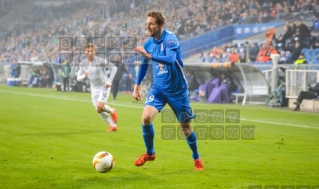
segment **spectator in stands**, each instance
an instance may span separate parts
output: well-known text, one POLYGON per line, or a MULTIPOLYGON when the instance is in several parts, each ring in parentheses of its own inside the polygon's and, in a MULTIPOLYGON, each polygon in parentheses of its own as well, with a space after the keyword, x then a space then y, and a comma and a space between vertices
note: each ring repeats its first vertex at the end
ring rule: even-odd
POLYGON ((293 103, 297 106, 292 110, 296 111, 299 111, 300 110, 300 106, 303 100, 306 99, 311 99, 318 98, 319 94, 319 83, 315 83, 317 84, 313 87, 312 88, 309 84, 309 87, 308 85, 309 89, 308 91, 301 91, 298 96, 297 101, 293 103))
POLYGON ((257 57, 256 61, 259 62, 266 62, 271 61, 270 55, 273 54, 278 54, 277 50, 271 45, 273 44, 268 45, 267 41, 266 43, 264 43, 262 48, 258 54, 257 57))
POLYGON ((212 51, 210 52, 212 56, 213 54, 213 57, 217 56, 215 55, 219 53, 218 47, 213 47, 212 51))
POLYGON ((291 52, 290 51, 286 51, 285 56, 286 56, 286 60, 284 64, 293 64, 293 62, 291 58, 291 52))
POLYGON ((292 37, 295 31, 293 31, 293 27, 296 26, 291 24, 294 24, 289 21, 286 21, 284 28, 286 27, 287 28, 287 32, 289 37, 288 38, 292 37))
MULTIPOLYGON (((240 13, 239 17, 238 18, 238 23, 236 24, 242 24, 244 20, 244 13, 240 13)), ((245 18, 246 20, 246 17, 245 18)))
POLYGON ((254 62, 255 60, 256 62, 256 59, 260 50, 258 44, 256 43, 254 43, 250 46, 249 51, 249 57, 250 61, 254 62))
POLYGON ((287 51, 288 51, 292 52, 295 48, 295 41, 291 38, 290 37, 287 41, 287 43, 284 49, 287 51))
POLYGON ((290 30, 290 31, 292 35, 293 36, 296 32, 296 28, 297 28, 295 23, 293 22, 289 22, 290 30))
POLYGON ((206 62, 206 58, 203 52, 200 52, 199 59, 200 63, 205 63, 206 62))
POLYGON ((39 58, 39 53, 35 50, 33 50, 31 56, 31 60, 29 61, 36 62, 40 61, 39 58))
POLYGON ((213 60, 214 63, 223 63, 225 61, 222 57, 222 54, 218 53, 215 55, 215 58, 213 60))
POLYGON ((240 48, 238 53, 239 57, 239 61, 237 62, 243 63, 247 63, 246 53, 244 48, 240 48))
MULTIPOLYGON (((233 42, 229 42, 226 46, 226 48, 230 50, 229 51, 234 47, 234 46, 233 42)), ((228 51, 228 50, 227 50, 227 51, 228 51)))
POLYGON ((208 52, 206 58, 206 59, 208 63, 212 63, 214 61, 214 57, 212 53, 208 52))
POLYGON ((315 39, 317 40, 310 46, 310 48, 315 49, 319 48, 319 39, 315 39))
POLYGON ((300 41, 302 43, 303 42, 305 38, 302 38, 302 36, 299 30, 299 29, 298 27, 293 37, 293 40, 296 41, 300 41))
POLYGON ((293 63, 297 66, 301 64, 307 64, 307 60, 305 58, 303 53, 302 52, 299 56, 299 58, 293 63))
POLYGON ((239 54, 237 53, 235 48, 233 48, 232 47, 231 52, 229 56, 229 60, 228 58, 229 62, 238 63, 239 59, 239 54))
POLYGON ((270 44, 268 49, 268 53, 271 54, 278 54, 278 52, 275 48, 273 44, 270 44))
POLYGON ((268 45, 269 47, 268 43, 264 43, 262 47, 257 56, 256 61, 259 62, 266 62, 270 60, 270 57, 267 52, 268 52, 268 45))
POLYGON ((239 19, 236 13, 232 13, 230 21, 230 24, 237 24, 239 19))
POLYGON ((278 64, 285 64, 285 63, 287 59, 285 51, 281 51, 280 54, 280 56, 278 64))
POLYGON ((312 5, 312 0, 307 0, 309 1, 304 1, 300 10, 298 11, 300 12, 304 12, 311 11, 314 7, 312 5))
POLYGON ((312 23, 311 21, 312 24, 310 28, 311 31, 315 31, 315 32, 319 31, 319 16, 318 15, 319 13, 314 13, 313 16, 312 23))
POLYGON ((281 44, 281 48, 283 48, 284 49, 286 44, 286 40, 292 36, 292 34, 288 31, 288 27, 286 25, 283 29, 283 30, 279 36, 278 38, 275 38, 275 42, 278 44, 281 44))
POLYGON ((298 59, 300 54, 301 54, 302 48, 303 48, 300 42, 301 41, 296 41, 295 43, 295 47, 293 51, 292 52, 291 58, 293 62, 297 60, 298 59))
POLYGON ((300 41, 304 40, 306 37, 310 36, 310 31, 308 27, 300 20, 296 21, 296 31, 295 36, 298 36, 300 41))
POLYGON ((273 28, 269 28, 266 33, 266 36, 267 42, 269 45, 273 43, 271 42, 276 39, 275 33, 275 29, 273 28))

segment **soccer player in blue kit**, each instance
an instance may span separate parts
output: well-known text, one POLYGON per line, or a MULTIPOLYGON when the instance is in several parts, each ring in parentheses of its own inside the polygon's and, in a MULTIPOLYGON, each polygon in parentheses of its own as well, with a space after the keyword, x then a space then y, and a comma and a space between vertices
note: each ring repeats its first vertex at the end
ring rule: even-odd
POLYGON ((138 101, 142 100, 140 85, 145 75, 146 75, 149 64, 152 64, 153 72, 153 82, 152 87, 146 99, 142 116, 142 125, 143 137, 146 148, 146 153, 141 155, 134 163, 137 166, 142 166, 147 161, 153 161, 155 157, 154 145, 153 141, 154 137, 153 121, 155 117, 167 103, 173 110, 180 124, 181 129, 186 137, 187 142, 192 152, 192 156, 194 160, 195 170, 201 171, 204 168, 197 149, 197 142, 195 133, 192 130, 190 120, 195 117, 190 106, 188 95, 187 82, 186 75, 183 69, 183 63, 181 59, 181 54, 178 40, 175 34, 165 29, 165 17, 163 13, 159 11, 150 11, 147 16, 146 24, 148 33, 150 37, 145 43, 143 47, 138 45, 135 50, 140 53, 144 57, 139 69, 135 85, 134 84, 133 98, 138 101))

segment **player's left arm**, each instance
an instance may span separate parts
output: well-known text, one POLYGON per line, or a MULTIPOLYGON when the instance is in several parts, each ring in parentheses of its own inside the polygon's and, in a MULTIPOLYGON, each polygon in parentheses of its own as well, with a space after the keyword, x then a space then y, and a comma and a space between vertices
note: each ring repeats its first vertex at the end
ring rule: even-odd
POLYGON ((107 76, 106 71, 107 70, 105 70, 104 79, 106 82, 106 87, 110 87, 114 78, 115 75, 117 71, 117 67, 112 63, 108 62, 107 63, 105 59, 105 69, 110 69, 108 70, 110 70, 109 77, 107 76))
POLYGON ((179 42, 178 41, 176 38, 170 38, 164 41, 166 42, 164 44, 165 48, 165 55, 163 56, 156 55, 152 55, 152 60, 163 64, 171 65, 175 63, 176 61, 177 51, 179 42))
POLYGON ((177 40, 173 38, 174 39, 169 39, 166 41, 165 42, 165 54, 166 55, 162 56, 157 55, 149 54, 143 49, 140 50, 141 53, 143 57, 149 59, 163 64, 172 65, 176 62, 176 58, 178 46, 178 42, 177 40))

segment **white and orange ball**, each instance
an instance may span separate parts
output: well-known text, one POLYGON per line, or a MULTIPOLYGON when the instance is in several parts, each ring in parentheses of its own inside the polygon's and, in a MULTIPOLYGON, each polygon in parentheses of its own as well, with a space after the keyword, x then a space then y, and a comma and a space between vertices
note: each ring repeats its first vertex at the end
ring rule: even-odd
POLYGON ((110 153, 105 151, 101 151, 96 154, 93 159, 93 166, 95 170, 101 173, 106 173, 110 171, 111 171, 115 164, 115 161, 113 155, 110 153))

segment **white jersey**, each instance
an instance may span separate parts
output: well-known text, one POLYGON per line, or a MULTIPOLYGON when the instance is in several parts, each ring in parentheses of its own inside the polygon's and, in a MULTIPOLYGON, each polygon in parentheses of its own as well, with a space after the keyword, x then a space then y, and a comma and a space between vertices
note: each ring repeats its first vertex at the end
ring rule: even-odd
POLYGON ((88 58, 84 59, 80 62, 79 68, 80 68, 77 75, 77 80, 79 81, 84 79, 85 77, 84 73, 88 71, 88 78, 91 86, 91 90, 94 90, 105 89, 105 84, 107 83, 111 85, 112 82, 115 75, 117 71, 117 67, 113 64, 106 61, 105 59, 95 56, 93 60, 88 62, 88 58), (110 69, 110 76, 108 77, 106 69, 110 69))

